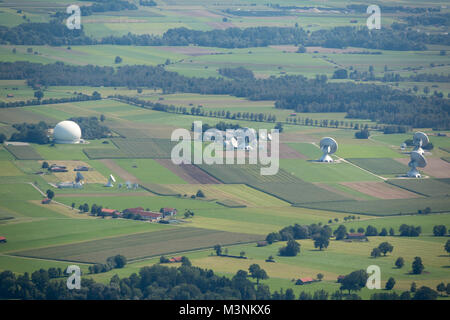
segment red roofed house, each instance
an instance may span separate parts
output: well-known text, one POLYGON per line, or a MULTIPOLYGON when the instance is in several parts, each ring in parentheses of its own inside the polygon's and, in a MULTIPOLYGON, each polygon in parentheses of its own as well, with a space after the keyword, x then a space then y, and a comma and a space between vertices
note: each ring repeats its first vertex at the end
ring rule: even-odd
POLYGON ((44 198, 41 202, 41 204, 49 204, 51 201, 52 200, 48 198, 44 198))
POLYGON ((179 257, 173 257, 169 259, 169 262, 172 263, 182 262, 182 257, 178 256, 179 257))
POLYGON ((349 233, 347 236, 346 240, 349 241, 355 240, 362 241, 369 241, 364 233, 349 233))
POLYGON ((110 209, 102 208, 102 210, 101 211, 103 215, 108 216, 113 216, 114 214, 118 214, 119 212, 119 211, 114 209, 110 209))
POLYGON ((140 215, 143 220, 156 220, 156 221, 160 220, 162 215, 159 213, 150 211, 146 211, 145 209, 141 207, 136 207, 138 208, 129 208, 124 210, 123 213, 124 214, 131 213, 135 215, 140 215))
POLYGON ((1 237, 0 235, 0 243, 6 243, 7 241, 5 237, 1 237))
POLYGON ((296 285, 300 285, 309 284, 317 281, 319 280, 316 280, 310 277, 304 277, 306 278, 301 278, 296 281, 296 285))
POLYGON ((173 216, 177 214, 177 210, 174 208, 164 208, 160 211, 163 215, 163 218, 167 216, 173 216))

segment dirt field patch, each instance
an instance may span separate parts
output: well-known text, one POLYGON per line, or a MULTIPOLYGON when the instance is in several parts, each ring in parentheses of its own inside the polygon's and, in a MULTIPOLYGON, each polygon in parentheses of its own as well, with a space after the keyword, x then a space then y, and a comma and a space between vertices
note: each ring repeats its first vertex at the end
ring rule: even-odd
MULTIPOLYGON (((422 171, 428 175, 429 175, 436 178, 450 178, 450 163, 447 162, 439 158, 427 158, 427 162, 428 162, 427 166, 425 168, 421 168, 418 170, 422 171)), ((409 158, 397 158, 399 159, 394 159, 406 165, 408 165, 408 164, 410 160, 409 158)))
POLYGON ((216 179, 197 167, 191 164, 187 164, 177 165, 173 164, 170 159, 156 159, 156 161, 168 169, 187 182, 191 184, 220 184, 221 182, 216 179))
POLYGON ((381 199, 403 199, 416 198, 421 197, 414 193, 398 188, 392 186, 386 183, 382 182, 342 182, 341 184, 345 186, 349 187, 359 192, 381 199))
MULTIPOLYGON (((49 165, 55 164, 59 166, 66 166, 68 171, 66 172, 53 172, 53 175, 55 175, 59 181, 63 182, 74 181, 77 172, 73 170, 78 166, 86 166, 92 169, 88 171, 83 171, 79 172, 85 177, 85 183, 106 183, 107 179, 99 172, 94 169, 89 165, 82 161, 48 160, 49 165)), ((40 161, 41 164, 44 161, 40 161)))

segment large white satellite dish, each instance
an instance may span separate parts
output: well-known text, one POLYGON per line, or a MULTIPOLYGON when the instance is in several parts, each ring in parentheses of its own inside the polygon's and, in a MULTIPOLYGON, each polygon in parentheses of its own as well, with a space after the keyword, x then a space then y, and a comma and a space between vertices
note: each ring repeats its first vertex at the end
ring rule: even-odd
POLYGON ((429 139, 428 137, 425 133, 421 132, 416 132, 413 137, 413 143, 415 147, 413 150, 414 151, 418 152, 423 155, 424 154, 424 150, 421 148, 425 146, 429 143, 429 139))
POLYGON ((319 160, 319 162, 333 162, 333 160, 330 154, 334 154, 337 150, 338 149, 338 145, 336 141, 333 138, 329 137, 324 137, 320 142, 320 147, 323 152, 322 156, 319 160))
POLYGON ((411 159, 408 165, 411 169, 410 170, 407 174, 408 177, 420 178, 421 176, 420 172, 417 169, 417 167, 422 168, 426 167, 427 163, 426 159, 424 157, 421 153, 416 151, 412 151, 410 155, 410 159, 411 159))
POLYGON ((116 182, 116 180, 112 174, 109 177, 107 184, 105 184, 105 187, 111 187, 115 186, 112 184, 116 182))

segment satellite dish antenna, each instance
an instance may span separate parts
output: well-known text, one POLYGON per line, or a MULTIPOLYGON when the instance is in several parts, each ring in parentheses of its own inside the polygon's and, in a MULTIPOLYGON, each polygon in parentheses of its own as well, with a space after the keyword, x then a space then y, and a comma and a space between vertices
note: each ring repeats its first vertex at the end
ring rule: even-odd
POLYGON ((412 151, 410 155, 410 156, 411 161, 407 165, 411 168, 410 170, 407 174, 408 177, 420 178, 421 176, 420 172, 417 169, 417 167, 422 168, 426 167, 427 163, 427 162, 423 155, 420 153, 416 151, 412 151))
POLYGON ((116 181, 116 180, 113 175, 110 175, 107 183, 105 186, 106 187, 113 187, 113 183, 117 182, 116 181))
POLYGON ((77 182, 81 182, 85 180, 84 176, 79 172, 76 173, 75 182, 79 183, 77 182))
POLYGON ((429 143, 429 139, 428 137, 425 133, 421 132, 416 132, 413 137, 413 143, 415 147, 413 150, 414 151, 418 152, 423 155, 424 154, 424 150, 421 148, 425 146, 429 143))
POLYGON ((238 147, 238 142, 236 138, 234 137, 232 137, 231 140, 231 144, 234 149, 237 149, 238 147))
POLYGON ((319 162, 333 162, 333 160, 330 154, 334 154, 337 150, 338 149, 338 145, 336 141, 333 138, 329 137, 324 137, 320 142, 320 147, 323 152, 322 156, 319 160, 319 162))

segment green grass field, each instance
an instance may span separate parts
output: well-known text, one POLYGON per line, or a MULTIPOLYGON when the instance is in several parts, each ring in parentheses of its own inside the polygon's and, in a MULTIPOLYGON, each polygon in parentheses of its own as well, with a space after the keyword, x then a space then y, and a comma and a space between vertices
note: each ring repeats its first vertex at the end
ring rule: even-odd
POLYGON ((419 194, 424 195, 431 197, 438 196, 449 196, 450 192, 450 187, 448 183, 447 183, 445 179, 426 179, 420 180, 412 179, 414 180, 408 179, 393 179, 388 181, 388 183, 419 194))
POLYGON ((388 175, 401 174, 405 174, 409 169, 408 167, 390 158, 348 158, 347 160, 356 165, 375 174, 380 175, 388 175))
POLYGON ((106 258, 118 254, 122 254, 126 256, 128 260, 141 259, 147 257, 211 247, 217 244, 227 245, 228 244, 253 242, 261 238, 257 236, 237 233, 220 232, 204 229, 177 227, 158 231, 142 233, 86 242, 26 251, 15 252, 15 255, 29 257, 37 257, 46 259, 61 260, 92 263, 102 263, 106 262, 106 258))

